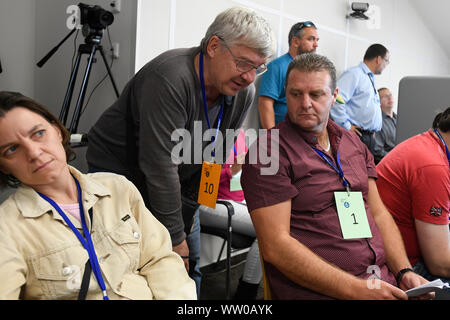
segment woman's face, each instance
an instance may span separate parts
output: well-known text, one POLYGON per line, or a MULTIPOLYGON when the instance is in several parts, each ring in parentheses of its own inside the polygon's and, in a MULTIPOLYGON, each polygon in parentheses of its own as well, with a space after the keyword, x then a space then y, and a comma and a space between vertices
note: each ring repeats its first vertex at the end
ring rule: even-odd
POLYGON ((56 182, 61 176, 63 171, 67 166, 66 154, 62 144, 62 136, 60 131, 56 125, 52 125, 44 118, 40 115, 25 108, 18 106, 7 113, 4 117, 0 117, 0 169, 3 173, 13 175, 23 183, 35 189, 39 189, 40 186, 49 185, 56 182))

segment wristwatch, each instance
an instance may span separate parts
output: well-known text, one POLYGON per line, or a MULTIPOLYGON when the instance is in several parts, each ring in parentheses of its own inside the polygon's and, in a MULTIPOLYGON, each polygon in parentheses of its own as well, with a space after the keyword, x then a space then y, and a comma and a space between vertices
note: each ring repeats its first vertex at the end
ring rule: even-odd
POLYGON ((415 272, 410 268, 405 268, 401 270, 397 273, 396 278, 397 284, 401 284, 400 283, 402 279, 404 274, 408 272, 415 272))

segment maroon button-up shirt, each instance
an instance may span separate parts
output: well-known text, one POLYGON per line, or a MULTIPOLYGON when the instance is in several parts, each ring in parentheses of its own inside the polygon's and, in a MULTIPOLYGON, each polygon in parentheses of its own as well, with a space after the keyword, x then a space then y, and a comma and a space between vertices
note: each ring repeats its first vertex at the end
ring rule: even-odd
MULTIPOLYGON (((343 129, 330 120, 327 127, 333 154, 339 152, 341 167, 347 180, 351 186, 351 191, 362 191, 367 216, 373 237, 369 239, 343 239, 333 192, 345 190, 338 173, 313 150, 314 147, 324 152, 314 135, 300 128, 287 119, 274 127, 279 130, 279 169, 276 175, 260 175, 260 169, 271 165, 251 164, 244 164, 241 181, 249 211, 283 202, 290 199, 292 202, 290 231, 292 236, 327 261, 360 278, 368 278, 373 273, 367 273, 369 265, 377 265, 381 271, 381 280, 396 285, 395 278, 386 266, 384 247, 380 232, 374 221, 367 203, 368 187, 368 177, 377 178, 373 157, 366 147, 355 134, 343 129)), ((300 286, 289 279, 269 263, 265 262, 266 271, 273 299, 330 299, 328 297, 300 286)), ((259 143, 262 139, 267 139, 267 154, 271 154, 270 136, 272 131, 268 131, 267 136, 263 135, 258 139, 258 147, 266 145, 259 143)), ((256 142, 251 148, 257 147, 256 142)), ((337 168, 337 161, 333 160, 337 168)))

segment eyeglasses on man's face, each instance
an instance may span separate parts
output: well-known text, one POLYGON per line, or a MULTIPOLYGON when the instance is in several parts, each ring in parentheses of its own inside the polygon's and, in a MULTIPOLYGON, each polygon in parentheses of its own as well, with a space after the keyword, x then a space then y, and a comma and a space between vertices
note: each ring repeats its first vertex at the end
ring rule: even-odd
POLYGON ((233 57, 236 67, 236 69, 240 72, 245 73, 250 71, 253 69, 257 70, 256 71, 256 75, 260 75, 267 71, 267 65, 265 64, 264 63, 258 66, 246 60, 238 58, 234 55, 232 51, 227 44, 223 39, 219 37, 219 38, 233 57))
POLYGON ((309 21, 304 21, 306 22, 301 22, 298 27, 294 34, 293 33, 293 37, 294 37, 298 36, 299 32, 303 29, 307 27, 312 27, 316 28, 316 27, 313 22, 309 21))
POLYGON ((389 64, 390 62, 389 58, 383 57, 382 56, 383 60, 387 63, 385 64, 389 64))

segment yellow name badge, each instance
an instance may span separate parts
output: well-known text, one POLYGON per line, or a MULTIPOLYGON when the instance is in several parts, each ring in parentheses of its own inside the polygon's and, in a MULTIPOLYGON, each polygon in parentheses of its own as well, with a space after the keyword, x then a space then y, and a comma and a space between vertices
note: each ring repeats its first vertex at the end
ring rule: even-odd
POLYGON ((222 165, 208 162, 204 161, 202 167, 202 171, 201 175, 200 186, 198 196, 198 203, 204 205, 213 209, 215 209, 217 199, 220 180, 220 176, 222 165))

